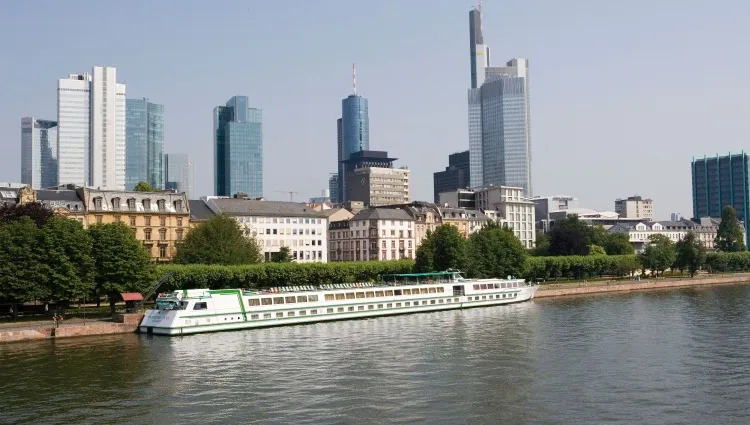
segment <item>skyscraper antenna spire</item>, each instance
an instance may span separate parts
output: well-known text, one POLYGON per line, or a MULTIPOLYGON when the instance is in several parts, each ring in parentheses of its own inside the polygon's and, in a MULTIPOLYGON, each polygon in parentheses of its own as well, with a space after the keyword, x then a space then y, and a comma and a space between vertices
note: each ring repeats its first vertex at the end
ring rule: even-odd
POLYGON ((353 93, 356 97, 357 94, 356 83, 356 63, 353 63, 352 68, 353 87, 353 93))
POLYGON ((482 0, 479 0, 478 3, 478 8, 480 19, 479 17, 480 23, 480 33, 484 32, 483 31, 482 16, 482 0))

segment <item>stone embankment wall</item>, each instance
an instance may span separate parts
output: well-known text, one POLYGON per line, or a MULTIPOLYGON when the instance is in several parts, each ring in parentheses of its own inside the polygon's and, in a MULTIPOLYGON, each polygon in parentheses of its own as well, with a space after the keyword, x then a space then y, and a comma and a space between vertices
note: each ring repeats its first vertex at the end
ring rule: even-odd
POLYGON ((545 288, 543 284, 535 295, 535 298, 554 297, 570 295, 577 295, 597 293, 632 291, 698 286, 717 284, 724 284, 750 282, 750 274, 746 273, 735 274, 711 277, 701 277, 681 279, 669 279, 650 281, 644 281, 628 283, 605 284, 599 283, 589 286, 583 285, 575 287, 553 288, 545 288))
POLYGON ((0 343, 9 342, 71 337, 131 333, 135 332, 144 314, 126 314, 124 315, 116 315, 113 322, 91 322, 84 324, 65 324, 57 328, 49 327, 42 327, 30 329, 18 329, 4 330, 0 329, 0 343))

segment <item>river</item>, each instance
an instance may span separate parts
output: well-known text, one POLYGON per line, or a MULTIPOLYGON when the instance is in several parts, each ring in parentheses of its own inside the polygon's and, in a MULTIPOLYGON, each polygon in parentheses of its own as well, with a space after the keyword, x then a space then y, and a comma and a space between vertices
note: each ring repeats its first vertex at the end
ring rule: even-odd
POLYGON ((750 424, 750 284, 538 300, 518 305, 419 314, 353 321, 176 337, 121 335, 0 345, 0 423, 27 424, 148 424, 274 424, 382 424, 387 423, 468 424, 750 424))

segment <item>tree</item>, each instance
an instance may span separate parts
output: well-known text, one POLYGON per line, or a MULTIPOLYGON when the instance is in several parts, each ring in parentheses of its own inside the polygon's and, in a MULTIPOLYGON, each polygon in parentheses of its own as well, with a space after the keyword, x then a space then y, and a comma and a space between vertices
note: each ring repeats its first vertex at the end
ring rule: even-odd
POLYGON ((217 264, 230 265, 259 263, 262 259, 260 247, 254 237, 246 236, 235 219, 225 214, 219 214, 198 225, 189 232, 183 241, 178 243, 175 262, 186 264, 217 264))
POLYGON ((432 230, 428 230, 425 237, 422 240, 416 250, 415 255, 415 271, 420 272, 431 272, 435 271, 433 234, 432 230))
POLYGON ((273 261, 274 262, 283 263, 292 261, 290 248, 288 247, 281 247, 279 252, 274 256, 273 261))
POLYGON ((628 233, 609 233, 606 238, 603 247, 607 254, 608 255, 631 255, 634 253, 634 249, 633 245, 629 241, 628 233))
POLYGON ((135 184, 134 191, 139 192, 152 192, 157 191, 157 189, 147 182, 143 181, 139 181, 136 185, 135 184))
POLYGON ((717 231, 717 235, 715 241, 716 246, 719 251, 728 252, 736 252, 745 251, 746 247, 743 238, 743 232, 738 220, 735 209, 730 205, 726 205, 723 210, 721 222, 717 231))
POLYGON ((47 288, 52 299, 66 301, 78 299, 92 292, 94 288, 94 260, 92 256, 92 238, 79 222, 60 216, 51 218, 41 230, 41 245, 46 255, 46 262, 49 268, 49 273, 41 283, 47 288))
POLYGON ((550 238, 549 255, 556 256, 580 255, 584 256, 589 254, 589 231, 588 226, 575 215, 571 215, 557 222, 555 226, 550 233, 550 238))
POLYGON ((9 205, 6 204, 0 205, 0 223, 5 223, 13 220, 17 220, 23 217, 29 217, 38 227, 42 227, 46 222, 54 216, 54 212, 40 203, 36 202, 28 202, 28 203, 9 205))
POLYGON ((547 233, 538 232, 537 235, 534 248, 531 249, 531 254, 534 256, 549 256, 550 238, 547 233))
POLYGON ((150 261, 150 256, 141 243, 136 239, 132 230, 122 222, 93 225, 89 230, 92 240, 92 252, 96 271, 95 282, 97 293, 108 295, 112 312, 119 293, 124 292, 143 292, 150 284, 154 277, 154 266, 150 261))
POLYGON ((417 250, 417 254, 422 254, 422 259, 418 258, 420 262, 420 270, 425 272, 445 270, 451 268, 461 269, 466 267, 467 263, 467 241, 460 233, 457 227, 447 224, 437 226, 434 232, 428 235, 429 241, 423 240, 424 248, 417 250), (431 247, 431 264, 429 254, 425 251, 431 247), (431 265, 431 270, 424 269, 423 266, 431 265))
POLYGON ((596 245, 602 247, 604 247, 609 237, 609 235, 602 225, 596 225, 592 226, 587 226, 586 228, 588 235, 588 240, 590 245, 596 245))
POLYGON ((706 255, 703 246, 695 232, 689 231, 686 236, 675 245, 676 255, 675 266, 681 270, 687 270, 692 278, 698 269, 704 264, 706 255))
POLYGON ((514 276, 523 276, 527 254, 527 250, 511 230, 491 221, 469 237, 468 248, 470 271, 472 275, 482 278, 503 278, 509 275, 514 276))
POLYGON ((655 272, 657 277, 665 270, 673 265, 676 259, 676 253, 674 244, 666 235, 657 234, 649 237, 650 242, 643 252, 640 256, 641 263, 644 268, 650 269, 655 272))
POLYGON ((588 255, 607 255, 607 253, 604 248, 598 245, 591 244, 590 246, 589 244, 589 251, 588 255))
MULTIPOLYGON (((22 217, 5 223, 0 223, 0 276, 0 301, 14 303, 22 303, 27 301, 46 298, 48 294, 41 282, 46 278, 49 270, 45 263, 44 252, 39 242, 41 231, 29 217, 22 217)), ((13 308, 14 319, 17 313, 17 308, 13 308)))

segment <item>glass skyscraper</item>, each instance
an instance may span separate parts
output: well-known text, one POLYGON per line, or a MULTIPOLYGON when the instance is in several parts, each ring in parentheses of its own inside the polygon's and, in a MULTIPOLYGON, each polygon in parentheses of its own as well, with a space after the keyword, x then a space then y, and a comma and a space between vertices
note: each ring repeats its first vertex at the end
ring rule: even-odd
POLYGON ((705 157, 697 159, 693 158, 691 166, 693 205, 693 218, 698 219, 706 217, 720 218, 724 207, 729 204, 736 210, 737 218, 745 223, 745 229, 748 243, 750 240, 750 226, 747 221, 750 217, 750 163, 747 152, 736 154, 729 153, 725 156, 705 157))
POLYGON ((165 189, 174 190, 178 192, 185 192, 189 196, 193 194, 192 182, 193 180, 193 163, 186 154, 165 154, 165 189))
POLYGON ((24 117, 21 121, 21 139, 22 143, 21 156, 21 182, 27 184, 36 189, 56 186, 58 177, 58 166, 56 137, 50 138, 49 132, 56 128, 58 122, 49 120, 37 120, 32 117, 24 117))
POLYGON ((339 190, 338 199, 342 202, 348 201, 347 197, 346 166, 342 161, 348 160, 351 154, 355 152, 369 150, 369 124, 368 103, 367 99, 355 94, 353 94, 342 100, 342 116, 337 122, 338 154, 338 175, 339 181, 338 192, 339 190))
POLYGON ((164 134, 164 109, 163 105, 152 103, 145 99, 127 99, 126 104, 126 190, 132 190, 141 181, 145 181, 155 188, 164 189, 164 160, 163 156, 164 134))
POLYGON ((244 96, 234 96, 223 106, 219 106, 214 109, 214 126, 215 192, 217 196, 232 196, 242 191, 250 197, 257 198, 263 196, 263 168, 262 147, 263 143, 262 126, 262 110, 248 107, 248 98, 244 96))

